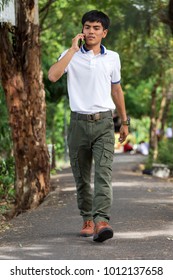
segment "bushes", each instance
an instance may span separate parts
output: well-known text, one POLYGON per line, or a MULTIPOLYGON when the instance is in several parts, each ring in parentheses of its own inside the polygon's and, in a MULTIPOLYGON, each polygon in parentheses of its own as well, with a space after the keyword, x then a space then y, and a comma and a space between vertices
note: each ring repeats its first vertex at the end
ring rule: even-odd
POLYGON ((152 173, 153 168, 154 164, 165 165, 170 169, 170 177, 173 177, 173 153, 172 155, 173 147, 173 140, 171 140, 164 138, 166 139, 164 139, 158 143, 158 155, 157 160, 153 161, 153 154, 151 150, 150 153, 145 163, 145 171, 148 172, 144 174, 147 174, 152 173))
POLYGON ((14 161, 13 157, 11 157, 7 159, 0 159, 0 200, 4 200, 6 201, 14 198, 14 192, 15 194, 14 187, 14 178, 15 174, 14 165, 14 161))
POLYGON ((158 145, 159 150, 158 151, 158 155, 157 162, 160 163, 168 165, 168 166, 172 171, 173 169, 173 152, 172 154, 173 148, 173 140, 165 139, 160 142, 159 143, 159 147, 158 145))

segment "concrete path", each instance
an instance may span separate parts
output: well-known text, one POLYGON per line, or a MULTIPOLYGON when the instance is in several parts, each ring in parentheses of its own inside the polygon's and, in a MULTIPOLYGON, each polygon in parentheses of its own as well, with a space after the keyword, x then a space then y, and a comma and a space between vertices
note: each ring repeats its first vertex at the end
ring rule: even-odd
POLYGON ((78 232, 80 231, 82 224, 82 220, 77 209, 75 187, 73 177, 70 168, 62 170, 58 175, 53 177, 53 183, 54 189, 40 207, 35 210, 25 213, 12 220, 10 229, 4 233, 0 233, 0 260, 91 260, 158 260, 173 260, 173 182, 151 177, 134 171, 137 165, 144 160, 144 157, 137 155, 128 155, 116 154, 113 167, 113 190, 114 200, 112 210, 111 224, 114 230, 114 238, 101 243, 94 243, 91 237, 87 238, 80 237, 78 232))

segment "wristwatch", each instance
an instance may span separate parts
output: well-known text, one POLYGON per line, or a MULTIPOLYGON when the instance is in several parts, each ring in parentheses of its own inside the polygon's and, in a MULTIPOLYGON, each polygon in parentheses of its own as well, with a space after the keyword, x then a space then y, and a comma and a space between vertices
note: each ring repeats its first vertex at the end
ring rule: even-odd
POLYGON ((127 120, 121 122, 122 125, 125 125, 130 126, 130 117, 128 115, 127 120))

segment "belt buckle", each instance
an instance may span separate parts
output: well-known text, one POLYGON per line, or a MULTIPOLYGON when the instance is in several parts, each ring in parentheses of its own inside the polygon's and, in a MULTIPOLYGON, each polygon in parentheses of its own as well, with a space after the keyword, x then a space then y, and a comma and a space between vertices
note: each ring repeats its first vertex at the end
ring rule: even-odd
POLYGON ((88 114, 87 116, 87 120, 90 121, 94 121, 93 115, 94 116, 93 114, 88 114))
POLYGON ((93 114, 87 115, 88 122, 89 121, 95 121, 100 120, 100 113, 95 113, 97 114, 93 114))

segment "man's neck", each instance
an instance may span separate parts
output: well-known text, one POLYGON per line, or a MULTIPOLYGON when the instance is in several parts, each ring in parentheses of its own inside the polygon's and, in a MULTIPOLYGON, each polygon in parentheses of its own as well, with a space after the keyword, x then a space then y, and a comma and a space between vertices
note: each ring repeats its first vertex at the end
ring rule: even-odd
POLYGON ((90 51, 91 49, 93 51, 94 55, 96 55, 100 53, 101 51, 101 46, 99 45, 94 46, 90 46, 86 44, 85 43, 85 48, 90 51))

